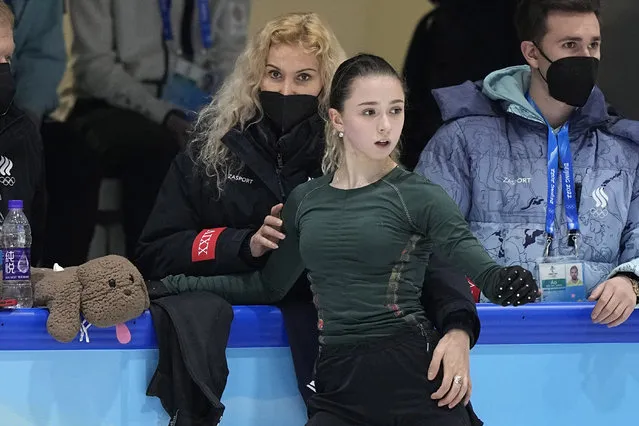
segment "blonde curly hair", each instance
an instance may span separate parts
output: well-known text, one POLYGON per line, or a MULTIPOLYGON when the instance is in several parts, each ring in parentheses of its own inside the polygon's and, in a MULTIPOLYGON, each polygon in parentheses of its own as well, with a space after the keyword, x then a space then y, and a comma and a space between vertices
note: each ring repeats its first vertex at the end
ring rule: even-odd
POLYGON ((335 35, 320 19, 316 13, 290 13, 271 20, 257 33, 237 60, 233 71, 226 79, 209 105, 202 109, 195 124, 195 135, 190 147, 197 164, 202 167, 207 176, 216 178, 217 189, 221 193, 229 174, 237 170, 240 166, 223 143, 221 138, 233 128, 239 125, 242 131, 252 122, 260 121, 263 114, 259 99, 260 84, 264 76, 268 54, 272 45, 283 44, 298 45, 317 56, 319 64, 319 72, 323 87, 318 97, 320 113, 325 116, 327 110, 329 89, 332 76, 339 65, 345 58, 345 54, 335 35))
POLYGON ((11 9, 5 2, 0 0, 0 25, 9 25, 12 30, 14 29, 15 19, 14 15, 11 9))

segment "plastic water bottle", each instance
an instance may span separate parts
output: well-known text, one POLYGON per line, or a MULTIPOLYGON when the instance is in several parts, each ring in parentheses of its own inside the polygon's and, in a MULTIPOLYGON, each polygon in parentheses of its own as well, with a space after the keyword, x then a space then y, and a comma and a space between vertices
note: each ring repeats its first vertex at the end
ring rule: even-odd
POLYGON ((3 281, 3 298, 17 299, 17 308, 30 308, 33 304, 33 293, 31 285, 30 264, 30 251, 32 240, 30 224, 23 211, 23 200, 9 200, 8 204, 9 210, 2 227, 3 235, 3 281))

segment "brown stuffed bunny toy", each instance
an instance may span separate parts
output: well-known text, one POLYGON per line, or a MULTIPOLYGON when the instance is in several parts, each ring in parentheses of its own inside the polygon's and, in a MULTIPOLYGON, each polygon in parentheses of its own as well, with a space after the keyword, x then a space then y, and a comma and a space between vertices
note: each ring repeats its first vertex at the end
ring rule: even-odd
POLYGON ((47 329, 50 335, 58 341, 66 343, 72 341, 81 329, 81 315, 90 323, 98 327, 107 327, 116 326, 116 333, 120 342, 122 335, 130 335, 124 323, 141 315, 149 306, 149 297, 143 277, 134 265, 122 256, 110 255, 89 261, 77 267, 69 267, 61 271, 39 268, 32 268, 32 282, 34 294, 34 306, 46 306, 49 310, 47 329))

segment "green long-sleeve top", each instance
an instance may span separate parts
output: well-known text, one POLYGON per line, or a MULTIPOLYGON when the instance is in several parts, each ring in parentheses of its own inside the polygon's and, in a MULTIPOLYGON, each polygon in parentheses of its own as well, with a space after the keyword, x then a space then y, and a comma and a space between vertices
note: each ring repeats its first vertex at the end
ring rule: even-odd
POLYGON ((333 176, 329 175, 301 184, 291 194, 282 212, 283 228, 286 235, 261 271, 234 275, 205 277, 169 276, 162 281, 173 292, 212 290, 233 304, 268 304, 282 299, 303 272, 307 270, 319 316, 320 341, 325 344, 348 343, 363 338, 392 335, 407 324, 418 325, 426 319, 420 298, 429 257, 434 247, 458 266, 482 288, 495 286, 499 278, 499 268, 472 234, 455 204, 440 187, 415 174, 397 167, 379 181, 364 187, 348 190, 338 189, 330 185, 333 176))

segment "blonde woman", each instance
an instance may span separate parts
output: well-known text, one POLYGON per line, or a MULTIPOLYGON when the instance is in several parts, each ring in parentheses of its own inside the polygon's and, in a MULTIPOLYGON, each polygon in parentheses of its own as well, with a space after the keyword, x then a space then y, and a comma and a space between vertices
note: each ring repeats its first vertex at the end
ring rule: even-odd
MULTIPOLYGON (((157 280, 169 275, 212 276, 260 269, 271 251, 286 237, 282 232, 279 214, 282 204, 296 186, 322 175, 321 162, 324 149, 324 126, 327 113, 329 81, 345 56, 332 32, 312 13, 284 15, 266 24, 250 43, 213 103, 200 114, 197 127, 199 131, 188 154, 181 154, 173 164, 142 237, 138 253, 138 265, 147 279, 157 280)), ((479 324, 465 278, 435 261, 429 273, 436 284, 426 302, 426 309, 431 311, 440 330, 458 330, 440 345, 445 363, 466 371, 468 367, 467 355, 479 332, 479 324)), ((305 400, 313 393, 312 372, 318 349, 318 319, 305 274, 299 274, 290 290, 277 299, 283 314, 301 393, 305 400)), ((439 395, 445 404, 454 399, 445 388, 439 395)), ((161 295, 151 289, 151 295, 161 295)))

